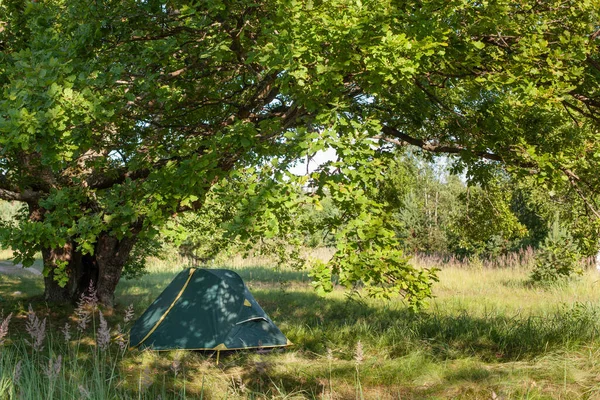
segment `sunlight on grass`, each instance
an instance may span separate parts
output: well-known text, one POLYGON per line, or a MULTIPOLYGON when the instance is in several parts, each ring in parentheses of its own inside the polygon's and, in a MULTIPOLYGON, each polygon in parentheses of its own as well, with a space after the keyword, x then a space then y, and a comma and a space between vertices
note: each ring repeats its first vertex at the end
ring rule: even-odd
POLYGON ((565 303, 578 302, 600 302, 600 274, 595 270, 587 271, 584 276, 575 278, 567 284, 544 288, 528 285, 529 271, 510 269, 487 269, 478 271, 452 268, 441 270, 439 276, 441 281, 434 286, 434 299, 432 306, 446 309, 451 308, 456 310, 467 309, 471 312, 483 313, 495 310, 504 313, 542 314, 555 309, 565 303))
POLYGON ((14 253, 10 250, 6 249, 1 249, 0 247, 0 260, 8 260, 12 258, 13 254, 14 253))
MULTIPOLYGON (((68 348, 61 344, 61 329, 65 323, 74 324, 73 307, 50 308, 38 297, 44 291, 41 277, 0 276, 0 315, 14 314, 9 337, 0 356, 0 399, 4 387, 43 395, 50 382, 44 369, 62 353, 65 372, 53 383, 69 394, 62 398, 80 398, 78 386, 93 387, 100 395, 93 397, 144 398, 201 398, 259 399, 284 398, 334 399, 357 397, 358 381, 364 398, 383 399, 402 398, 429 399, 461 398, 470 399, 489 399, 494 392, 499 398, 561 398, 566 399, 595 398, 600 395, 600 314, 598 286, 599 277, 594 270, 565 285, 542 289, 528 284, 529 271, 524 268, 497 269, 454 266, 442 269, 429 306, 420 313, 412 314, 401 300, 385 302, 346 293, 339 289, 323 297, 313 292, 308 275, 301 271, 268 268, 264 259, 231 266, 241 275, 263 308, 295 345, 287 350, 264 354, 253 351, 223 353, 218 367, 211 352, 128 352, 121 356, 116 344, 111 345, 110 356, 97 352, 94 328, 88 328, 84 337, 71 341, 68 348), (10 379, 22 352, 30 352, 23 338, 29 301, 40 315, 48 318, 48 327, 53 336, 37 359, 27 358, 28 380, 20 390, 10 379), (108 380, 93 372, 96 364, 107 360, 117 366, 108 380), (354 351, 359 341, 365 354, 358 365, 354 351)), ((186 260, 175 257, 169 260, 150 260, 147 275, 139 279, 120 281, 117 292, 118 306, 105 312, 114 340, 116 324, 121 324, 125 307, 132 302, 138 316, 186 265, 186 260)))

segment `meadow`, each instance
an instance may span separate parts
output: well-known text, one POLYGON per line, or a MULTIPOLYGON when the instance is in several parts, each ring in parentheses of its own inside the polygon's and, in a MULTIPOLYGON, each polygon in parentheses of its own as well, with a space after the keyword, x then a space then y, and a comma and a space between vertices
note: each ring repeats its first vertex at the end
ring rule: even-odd
POLYGON ((74 307, 57 307, 42 301, 43 278, 26 273, 0 276, 0 322, 12 313, 5 339, 0 332, 0 376, 0 399, 167 399, 174 398, 229 399, 591 399, 600 398, 600 273, 590 268, 582 277, 561 285, 539 288, 528 283, 530 263, 527 256, 497 261, 495 265, 474 264, 420 257, 413 262, 441 268, 434 298, 424 310, 413 314, 401 300, 382 301, 366 298, 359 292, 349 293, 339 288, 324 297, 315 293, 305 272, 271 268, 262 260, 229 259, 221 264, 239 272, 260 304, 294 345, 284 351, 239 351, 221 355, 218 366, 213 352, 158 352, 121 350, 117 325, 123 333, 131 323, 123 320, 130 303, 137 318, 183 266, 185 259, 151 260, 147 275, 137 280, 122 280, 117 291, 118 305, 112 310, 103 310, 104 326, 96 310, 84 331, 78 331, 74 307), (37 318, 38 338, 27 333, 36 326, 29 305, 37 318), (46 317, 43 335, 39 338, 39 328, 46 317), (65 324, 69 324, 69 340, 64 337, 65 324))

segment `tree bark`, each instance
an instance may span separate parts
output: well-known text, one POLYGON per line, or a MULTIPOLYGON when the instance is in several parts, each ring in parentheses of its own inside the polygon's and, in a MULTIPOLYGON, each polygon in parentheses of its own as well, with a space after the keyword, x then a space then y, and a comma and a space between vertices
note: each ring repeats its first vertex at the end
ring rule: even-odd
POLYGON ((71 242, 61 248, 46 249, 42 251, 46 275, 44 279, 45 285, 45 299, 50 302, 65 303, 69 302, 75 304, 91 285, 96 291, 100 303, 109 307, 114 306, 114 293, 124 267, 136 241, 136 236, 119 240, 107 234, 102 234, 98 239, 94 255, 84 255, 75 250, 75 246, 71 242), (66 272, 68 279, 63 287, 55 279, 55 273, 59 264, 67 262, 66 272))
POLYGON ((121 276, 122 271, 137 240, 137 236, 118 240, 115 237, 105 234, 99 237, 96 247, 96 260, 98 267, 98 271, 97 290, 99 301, 106 306, 112 307, 114 303, 114 293, 121 276))
POLYGON ((44 265, 44 279, 45 287, 44 296, 47 302, 67 302, 76 301, 82 291, 79 283, 84 272, 81 254, 75 251, 72 243, 67 243, 65 246, 56 248, 47 248, 42 250, 43 261, 44 265), (67 263, 64 273, 69 277, 63 287, 55 278, 59 263, 67 263))
MULTIPOLYGON (((96 290, 99 302, 111 308, 114 304, 114 293, 124 267, 137 240, 138 235, 143 225, 141 221, 137 221, 131 228, 130 232, 131 236, 120 240, 106 233, 101 233, 98 237, 93 255, 83 254, 76 249, 76 244, 72 240, 61 247, 42 249, 44 268, 44 282, 45 286, 44 295, 47 302, 70 303, 75 304, 91 285, 96 290), (59 269, 64 266, 64 272, 59 273, 59 269), (65 275, 67 281, 59 282, 65 275)), ((45 210, 34 201, 29 204, 29 220, 34 221, 44 221, 45 210)))
MULTIPOLYGON (((77 282, 82 270, 81 265, 81 255, 76 253, 72 242, 68 242, 64 246, 55 248, 42 248, 42 256, 44 267, 44 283, 45 285, 44 296, 47 301, 54 302, 70 302, 75 296, 78 291, 77 282), (61 286, 55 278, 55 272, 59 263, 67 263, 65 270, 68 277, 67 283, 61 286)), ((29 215, 29 220, 33 222, 42 222, 45 216, 46 210, 40 206, 37 201, 28 201, 29 215)))

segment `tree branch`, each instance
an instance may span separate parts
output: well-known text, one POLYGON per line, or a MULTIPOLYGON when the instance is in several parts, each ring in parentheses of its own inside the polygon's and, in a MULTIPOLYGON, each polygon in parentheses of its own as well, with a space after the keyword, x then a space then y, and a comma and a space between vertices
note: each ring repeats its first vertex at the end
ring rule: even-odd
POLYGON ((18 193, 10 191, 0 188, 0 199, 8 201, 26 201, 20 193, 18 193))
POLYGON ((590 200, 585 195, 579 186, 577 182, 579 182, 582 180, 574 173, 568 169, 564 168, 562 170, 568 178, 568 181, 587 207, 594 215, 598 219, 600 219, 600 214, 596 208, 592 204, 590 200))
POLYGON ((422 90, 425 94, 432 102, 433 103, 441 109, 449 112, 458 116, 462 117, 462 115, 458 112, 457 111, 452 109, 442 102, 442 100, 440 99, 432 93, 425 88, 418 79, 415 79, 414 81, 417 87, 422 90))
POLYGON ((172 160, 163 159, 155 163, 149 168, 143 168, 138 170, 130 171, 126 167, 111 171, 105 172, 100 172, 91 175, 85 180, 89 188, 94 189, 108 189, 115 185, 120 184, 128 180, 137 180, 147 178, 153 170, 162 166, 166 165, 167 162, 172 160))
POLYGON ((461 146, 450 146, 431 143, 424 140, 412 137, 401 132, 395 128, 387 126, 382 127, 383 133, 387 135, 392 136, 398 139, 402 142, 418 147, 428 152, 435 153, 456 154, 465 153, 469 153, 481 158, 490 160, 503 162, 504 160, 502 157, 496 154, 482 151, 473 151, 461 146))
POLYGON ((389 126, 385 126, 381 129, 384 134, 399 139, 396 141, 378 137, 379 138, 398 145, 402 145, 404 143, 418 147, 427 152, 440 154, 468 154, 483 159, 515 165, 521 168, 532 168, 536 166, 535 163, 516 160, 512 160, 508 162, 505 158, 498 154, 485 151, 476 151, 463 146, 458 145, 454 146, 442 145, 429 142, 422 139, 415 138, 403 133, 397 129, 389 126))
POLYGON ((593 98, 588 97, 574 92, 571 92, 572 97, 586 104, 596 107, 600 107, 600 100, 593 98))
POLYGON ((589 64, 597 70, 600 71, 600 63, 599 63, 590 56, 589 55, 586 59, 586 60, 588 63, 589 64))
POLYGON ((8 201, 12 201, 31 202, 38 201, 42 197, 42 193, 29 189, 21 190, 10 185, 7 178, 4 174, 0 174, 0 199, 8 201))

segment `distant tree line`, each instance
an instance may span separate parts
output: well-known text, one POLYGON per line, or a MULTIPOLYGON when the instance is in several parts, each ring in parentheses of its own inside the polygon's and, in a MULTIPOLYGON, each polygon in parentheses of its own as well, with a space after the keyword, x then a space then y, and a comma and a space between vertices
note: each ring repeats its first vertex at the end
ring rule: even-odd
MULTIPOLYGON (((481 257, 492 258, 528 247, 539 249, 557 226, 579 240, 572 240, 580 255, 593 255, 596 248, 589 245, 585 224, 576 217, 576 199, 568 193, 559 194, 548 191, 533 179, 516 180, 497 166, 489 171, 490 177, 484 181, 470 180, 458 171, 451 171, 449 159, 430 160, 419 153, 397 150, 389 159, 389 164, 384 177, 371 191, 370 195, 385 208, 386 219, 393 225, 396 237, 406 254, 427 254, 450 255, 461 258, 481 257)), ((325 195, 321 200, 318 207, 308 206, 300 200, 295 208, 286 209, 286 218, 279 219, 273 230, 268 229, 272 210, 253 203, 249 212, 247 203, 215 201, 198 213, 182 215, 172 221, 163 232, 166 243, 175 243, 183 253, 202 262, 213 258, 222 251, 241 248, 281 256, 281 260, 289 261, 289 248, 294 245, 312 248, 337 246, 336 234, 343 227, 344 211, 332 196, 325 195), (237 224, 242 224, 243 218, 255 220, 253 228, 246 232, 246 244, 238 235, 237 224)), ((303 193, 296 188, 298 198, 312 196, 312 192, 303 193)))

